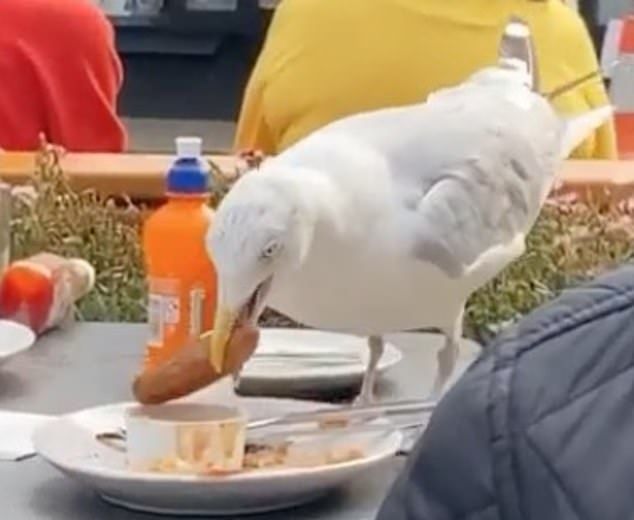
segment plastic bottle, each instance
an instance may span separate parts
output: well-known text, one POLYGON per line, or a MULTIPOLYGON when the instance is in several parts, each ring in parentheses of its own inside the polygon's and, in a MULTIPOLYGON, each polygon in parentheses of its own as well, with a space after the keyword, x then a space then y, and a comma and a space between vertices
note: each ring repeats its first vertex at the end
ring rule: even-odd
POLYGON ((73 317, 74 304, 94 287, 95 279, 95 271, 89 263, 79 258, 66 258, 50 253, 41 253, 12 263, 0 278, 0 318, 9 319, 23 324, 31 328, 37 335, 62 324, 73 317))
POLYGON ((207 206, 209 167, 201 157, 201 138, 179 136, 176 140, 177 157, 167 174, 167 203, 148 218, 144 228, 143 244, 148 282, 148 317, 150 337, 146 349, 144 364, 145 369, 151 368, 170 358, 180 349, 203 332, 212 328, 216 302, 216 274, 205 248, 204 238, 213 219, 213 211, 207 206))

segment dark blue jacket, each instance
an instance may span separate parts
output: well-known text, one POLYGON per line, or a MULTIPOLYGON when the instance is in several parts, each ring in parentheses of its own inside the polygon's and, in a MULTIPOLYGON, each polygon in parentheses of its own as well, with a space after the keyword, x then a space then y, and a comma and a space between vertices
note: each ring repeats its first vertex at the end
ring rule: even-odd
POLYGON ((411 455, 407 466, 388 496, 378 516, 383 520, 634 520, 634 265, 600 278, 586 286, 569 290, 552 303, 537 310, 497 338, 440 403, 427 430, 411 455))

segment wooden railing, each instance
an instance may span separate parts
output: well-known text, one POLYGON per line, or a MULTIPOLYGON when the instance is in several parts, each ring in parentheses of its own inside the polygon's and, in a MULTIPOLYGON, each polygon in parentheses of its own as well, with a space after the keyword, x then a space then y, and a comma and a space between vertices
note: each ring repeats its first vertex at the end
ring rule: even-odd
MULTIPOLYGON (((124 193, 134 199, 148 200, 159 199, 164 196, 164 177, 173 157, 168 155, 124 154, 79 154, 71 153, 62 158, 62 166, 72 185, 78 189, 93 188, 106 195, 119 195, 124 193)), ((566 162, 560 174, 560 185, 557 192, 568 192, 573 191, 584 197, 591 196, 618 200, 634 197, 634 161, 578 161, 572 160, 566 162)), ((35 156, 31 153, 8 153, 0 153, 0 179, 11 184, 20 184, 26 182, 34 170, 35 156)), ((233 156, 211 156, 210 158, 224 171, 230 176, 234 171, 236 163, 233 156)))

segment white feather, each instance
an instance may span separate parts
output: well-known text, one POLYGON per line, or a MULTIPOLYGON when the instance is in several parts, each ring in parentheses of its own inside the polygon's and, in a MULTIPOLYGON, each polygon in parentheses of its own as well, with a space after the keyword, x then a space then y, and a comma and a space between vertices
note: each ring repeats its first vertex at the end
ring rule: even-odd
POLYGON ((298 321, 314 327, 371 335, 421 327, 437 327, 453 335, 468 296, 524 252, 524 240, 535 221, 563 158, 611 114, 607 107, 562 123, 547 100, 532 90, 526 67, 502 66, 482 70, 461 85, 435 93, 426 103, 377 111, 349 117, 322 128, 239 181, 220 206, 209 242, 218 270, 224 296, 236 304, 245 299, 265 277, 273 275, 269 305, 298 321), (279 256, 264 263, 258 258, 263 245, 273 239, 283 244, 279 256))

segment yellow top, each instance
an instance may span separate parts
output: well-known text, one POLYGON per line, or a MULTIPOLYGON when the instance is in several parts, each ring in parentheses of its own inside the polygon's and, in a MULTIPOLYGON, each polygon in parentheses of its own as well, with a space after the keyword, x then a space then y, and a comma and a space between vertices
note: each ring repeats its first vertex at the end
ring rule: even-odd
MULTIPOLYGON (((282 0, 272 21, 264 47, 251 76, 244 98, 235 142, 237 149, 256 148, 270 154, 279 152, 313 131, 332 121, 351 114, 391 106, 420 102, 437 89, 459 83, 479 68, 495 63, 498 46, 504 26, 511 15, 516 15, 528 22, 534 34, 542 91, 547 92, 599 68, 589 35, 580 16, 559 0, 282 0)), ((602 82, 596 79, 557 99, 554 105, 563 114, 576 114, 609 102, 602 82)), ((605 125, 575 151, 573 156, 579 158, 615 158, 616 150, 614 129, 611 123, 605 125)))

